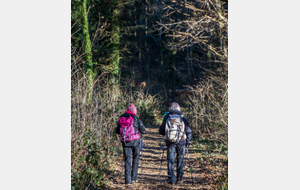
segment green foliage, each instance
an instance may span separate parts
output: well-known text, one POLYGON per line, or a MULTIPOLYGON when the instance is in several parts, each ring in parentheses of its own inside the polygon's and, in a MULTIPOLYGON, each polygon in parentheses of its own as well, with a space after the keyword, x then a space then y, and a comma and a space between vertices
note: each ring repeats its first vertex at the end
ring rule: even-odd
MULTIPOLYGON (((111 46, 112 50, 111 59, 112 67, 111 65, 112 71, 112 75, 113 73, 114 77, 118 77, 119 75, 119 61, 120 57, 119 52, 120 34, 119 16, 120 12, 120 0, 112 0, 113 4, 112 15, 112 24, 111 31, 112 29, 109 46, 111 46)), ((120 82, 117 80, 114 82, 117 84, 120 82)))
MULTIPOLYGON (((84 152, 84 156, 80 156, 82 154, 75 153, 74 160, 79 155, 81 159, 77 159, 77 167, 72 169, 71 175, 72 183, 72 189, 83 189, 90 184, 101 189, 103 186, 105 172, 106 173, 110 171, 110 160, 103 157, 102 149, 99 144, 97 140, 95 141, 94 135, 90 127, 88 129, 83 131, 83 138, 82 143, 76 146, 83 147, 87 147, 82 150, 84 152)), ((72 147, 73 150, 76 147, 72 147)))
POLYGON ((140 118, 143 122, 144 124, 146 123, 149 125, 157 125, 161 123, 161 119, 160 112, 162 101, 154 96, 152 96, 149 94, 145 94, 142 92, 136 91, 134 94, 134 104, 136 107, 138 111, 138 114, 140 118))

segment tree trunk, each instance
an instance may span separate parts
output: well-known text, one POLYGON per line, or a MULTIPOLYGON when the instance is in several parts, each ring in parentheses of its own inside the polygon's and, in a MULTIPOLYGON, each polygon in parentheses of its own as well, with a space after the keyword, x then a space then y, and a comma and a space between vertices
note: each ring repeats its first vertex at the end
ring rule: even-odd
MULTIPOLYGON (((163 51, 161 37, 161 32, 162 32, 160 28, 159 41, 159 55, 160 59, 161 73, 161 80, 162 86, 165 102, 165 104, 168 100, 168 97, 166 89, 165 74, 166 73, 165 70, 163 60, 163 51)), ((162 22, 161 18, 160 20, 160 24, 162 22)))
POLYGON ((120 34, 119 18, 120 8, 120 4, 119 0, 113 0, 113 4, 112 23, 112 31, 111 38, 112 52, 111 57, 112 67, 113 81, 114 85, 118 85, 119 81, 119 58, 120 60, 119 53, 120 34))
MULTIPOLYGON (((146 24, 145 29, 145 49, 148 57, 149 57, 149 53, 148 49, 149 51, 147 40, 146 42, 147 37, 148 27, 148 22, 147 22, 148 20, 147 15, 145 18, 145 26, 146 24)), ((147 80, 149 80, 149 72, 150 74, 149 67, 149 60, 151 59, 147 58, 146 57, 147 61, 147 80)), ((148 4, 145 8, 145 14, 146 16, 148 12, 148 4)))
POLYGON ((190 50, 190 63, 189 61, 192 75, 192 80, 194 84, 195 76, 193 66, 193 47, 191 47, 190 50))
POLYGON ((188 72, 188 76, 190 77, 191 76, 190 67, 190 62, 189 53, 189 49, 187 45, 186 48, 187 58, 188 72))
MULTIPOLYGON (((114 101, 112 104, 113 108, 113 112, 115 112, 115 104, 119 91, 119 59, 120 61, 119 53, 120 33, 119 17, 120 9, 120 0, 113 0, 113 1, 112 25, 111 41, 112 49, 111 59, 112 65, 112 81, 113 87, 112 91, 113 101, 114 101)), ((113 121, 115 124, 115 117, 113 117, 113 121)))
POLYGON ((92 96, 93 88, 93 80, 94 76, 93 67, 92 57, 91 48, 91 44, 89 32, 88 18, 86 4, 87 6, 87 4, 86 0, 83 0, 82 8, 82 12, 83 18, 82 16, 83 22, 83 28, 84 48, 86 55, 86 61, 87 61, 85 65, 86 69, 86 72, 88 80, 88 87, 89 91, 88 95, 88 99, 91 100, 92 96))
MULTIPOLYGON (((188 75, 190 78, 190 65, 189 61, 190 63, 189 56, 189 49, 187 44, 186 48, 187 58, 186 57, 188 69, 188 75)), ((185 13, 187 13, 186 5, 186 1, 184 1, 185 13)), ((186 24, 186 31, 188 28, 188 24, 186 24)), ((187 20, 187 16, 185 16, 185 20, 187 20)))
MULTIPOLYGON (((173 45, 172 52, 172 70, 171 68, 172 72, 172 100, 175 100, 175 90, 176 74, 176 68, 175 61, 176 51, 173 45)), ((175 32, 173 32, 173 43, 174 45, 175 37, 175 32)))

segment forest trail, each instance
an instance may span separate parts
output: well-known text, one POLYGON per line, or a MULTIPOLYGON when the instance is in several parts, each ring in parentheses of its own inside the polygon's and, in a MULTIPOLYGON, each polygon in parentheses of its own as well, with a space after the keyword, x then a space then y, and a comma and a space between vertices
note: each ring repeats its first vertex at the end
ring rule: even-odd
MULTIPOLYGON (((138 182, 130 185, 125 185, 125 180, 122 174, 123 161, 119 161, 116 167, 118 174, 114 176, 112 181, 108 185, 109 189, 150 189, 179 189, 213 189, 210 185, 212 179, 206 169, 198 169, 192 173, 193 175, 194 186, 193 187, 191 175, 188 165, 189 167, 188 158, 185 151, 184 164, 184 168, 183 183, 181 184, 169 185, 167 179, 167 149, 164 150, 162 166, 161 167, 160 182, 159 179, 159 171, 161 163, 162 153, 163 152, 160 148, 159 143, 163 142, 163 136, 159 135, 159 126, 150 126, 146 128, 146 133, 143 138, 143 152, 141 152, 140 157, 138 173, 138 182), (142 174, 141 160, 143 157, 143 172, 142 174)), ((194 159, 199 151, 194 150, 193 145, 189 149, 189 155, 192 168, 194 165, 194 159)), ((175 177, 177 175, 176 168, 177 162, 176 158, 174 168, 175 177)))

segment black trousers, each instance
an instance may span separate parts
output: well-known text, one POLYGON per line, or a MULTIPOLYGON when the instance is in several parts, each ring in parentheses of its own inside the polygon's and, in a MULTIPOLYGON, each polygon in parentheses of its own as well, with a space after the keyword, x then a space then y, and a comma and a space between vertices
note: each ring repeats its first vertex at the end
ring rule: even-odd
POLYGON ((132 182, 130 181, 135 181, 137 180, 137 176, 139 159, 140 149, 140 145, 136 145, 138 146, 123 146, 123 151, 125 159, 125 183, 127 184, 132 182), (133 155, 133 159, 132 168, 131 166, 131 155, 133 155))
POLYGON ((169 182, 174 183, 175 183, 174 165, 175 159, 175 151, 177 154, 177 180, 181 180, 184 173, 183 171, 184 163, 184 156, 185 146, 183 145, 178 145, 175 147, 167 148, 167 154, 168 170, 168 174, 169 182))

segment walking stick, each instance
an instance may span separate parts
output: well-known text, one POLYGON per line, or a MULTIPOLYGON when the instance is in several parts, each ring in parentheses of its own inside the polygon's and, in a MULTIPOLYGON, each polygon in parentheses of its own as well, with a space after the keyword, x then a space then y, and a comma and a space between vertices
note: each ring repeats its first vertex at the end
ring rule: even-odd
POLYGON ((142 155, 141 159, 142 171, 142 177, 140 178, 143 178, 143 137, 142 135, 141 148, 141 153, 142 155))
MULTIPOLYGON (((123 163, 122 172, 122 176, 125 176, 124 171, 125 164, 125 160, 124 147, 123 148, 123 163)), ((122 148, 122 143, 120 141, 121 146, 122 148)))
POLYGON ((188 157, 190 171, 191 173, 192 181, 193 187, 194 185, 193 178, 191 169, 189 156, 188 151, 188 147, 186 148, 188 157))
POLYGON ((163 150, 162 155, 161 163, 159 173, 159 181, 162 181, 160 179, 160 175, 161 169, 163 158, 165 146, 161 146, 160 150, 163 150))

